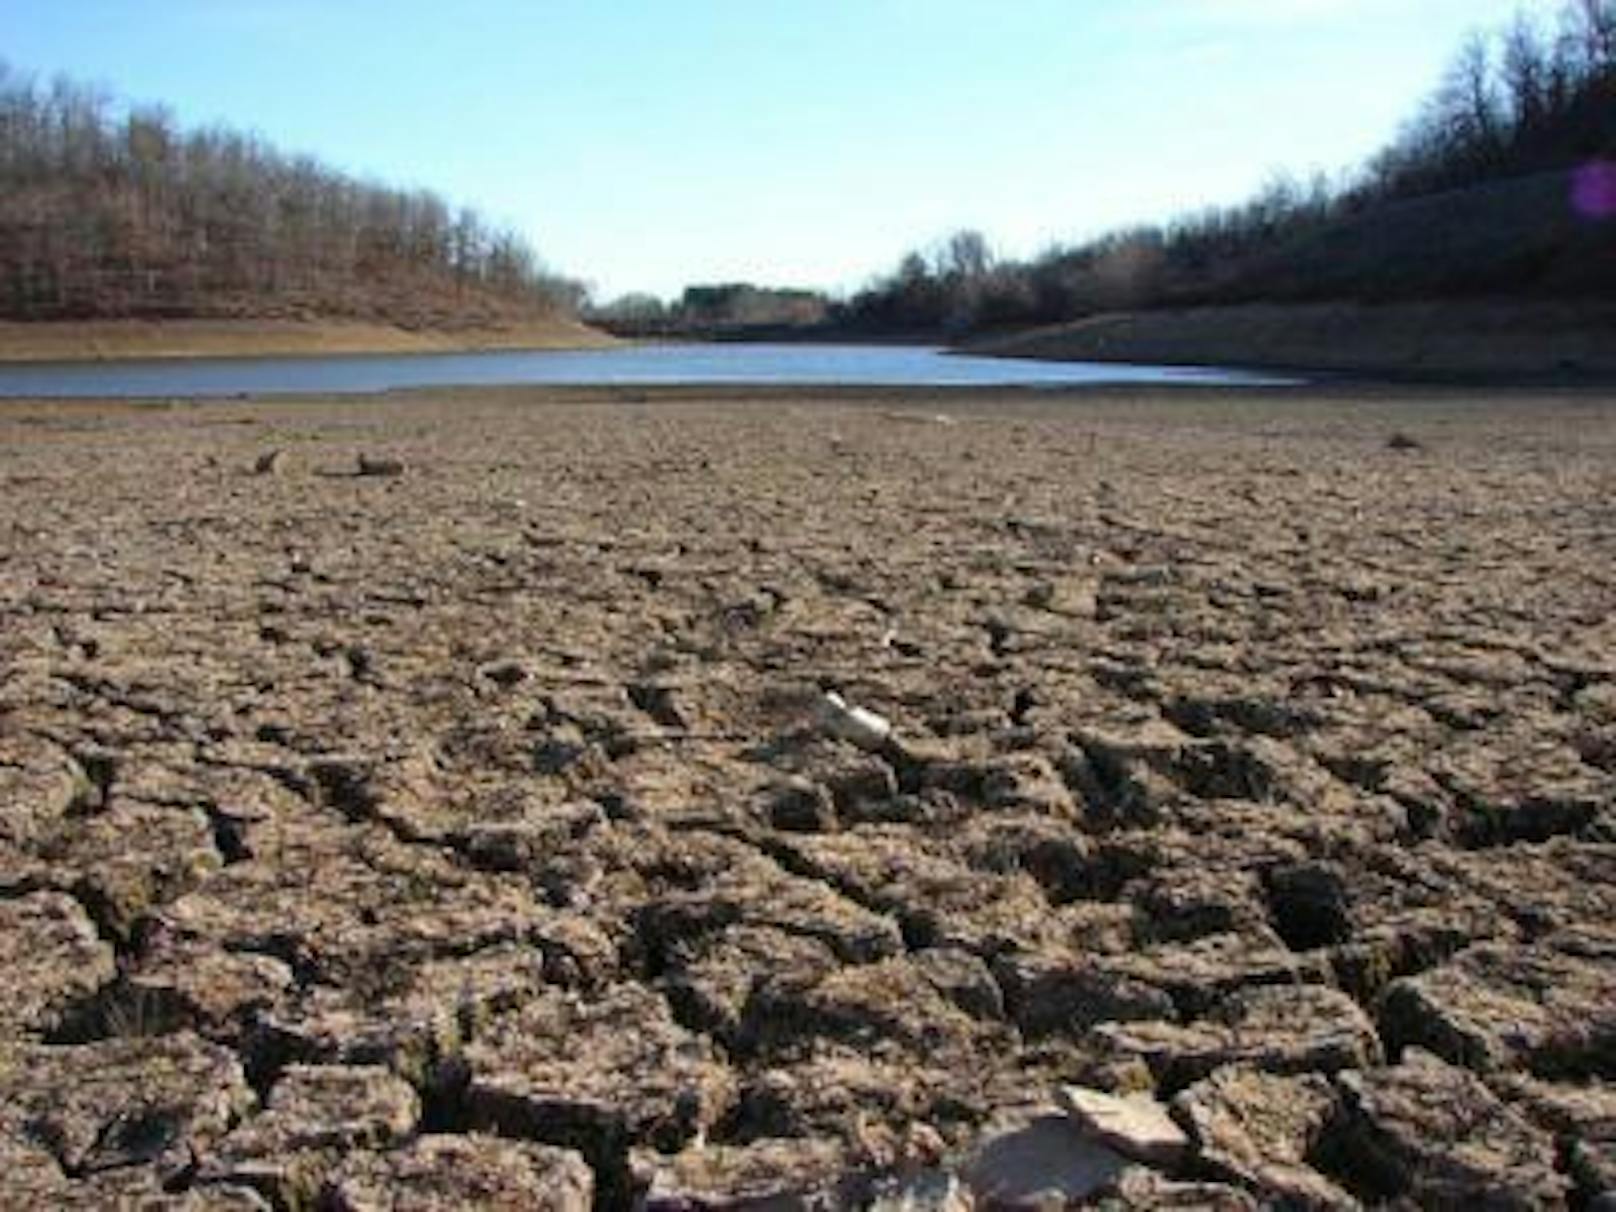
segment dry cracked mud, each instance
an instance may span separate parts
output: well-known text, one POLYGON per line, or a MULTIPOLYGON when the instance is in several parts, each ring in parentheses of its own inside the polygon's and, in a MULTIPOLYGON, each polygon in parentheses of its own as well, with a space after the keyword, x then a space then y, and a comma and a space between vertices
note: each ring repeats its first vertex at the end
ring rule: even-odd
POLYGON ((374 399, 3 405, 0 436, 0 1207, 398 1210, 466 1207, 1015 1206, 1047 1198, 1117 1207, 1616 1206, 1616 402, 1601 394, 1319 388, 1278 393, 444 392, 374 399), (888 738, 828 726, 827 693, 890 721, 888 738), (1109 1125, 1098 1139, 1052 1100, 1074 1085, 1109 1125))

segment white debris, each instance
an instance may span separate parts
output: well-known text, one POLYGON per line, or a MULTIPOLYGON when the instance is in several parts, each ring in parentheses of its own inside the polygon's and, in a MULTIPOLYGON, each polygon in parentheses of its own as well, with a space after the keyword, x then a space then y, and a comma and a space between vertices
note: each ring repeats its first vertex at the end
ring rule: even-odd
POLYGON ((885 717, 864 708, 849 705, 841 695, 835 692, 826 692, 820 701, 819 712, 822 725, 827 731, 864 749, 873 750, 883 748, 892 736, 892 725, 885 717))

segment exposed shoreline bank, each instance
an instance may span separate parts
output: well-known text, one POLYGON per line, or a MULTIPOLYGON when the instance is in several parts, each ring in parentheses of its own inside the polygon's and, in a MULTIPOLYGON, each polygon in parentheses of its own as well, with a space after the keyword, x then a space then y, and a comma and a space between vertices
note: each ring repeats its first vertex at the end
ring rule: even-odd
POLYGON ((83 362, 174 359, 473 352, 495 350, 600 348, 617 344, 619 340, 571 318, 559 317, 500 326, 459 329, 407 329, 388 324, 332 321, 182 319, 66 322, 0 322, 0 363, 83 362))
POLYGON ((1265 304, 1101 315, 1068 324, 969 341, 955 348, 963 354, 1043 360, 1234 366, 1245 368, 1398 377, 1557 376, 1609 376, 1616 373, 1616 305, 1591 300, 1574 302, 1429 302, 1386 304, 1265 304))

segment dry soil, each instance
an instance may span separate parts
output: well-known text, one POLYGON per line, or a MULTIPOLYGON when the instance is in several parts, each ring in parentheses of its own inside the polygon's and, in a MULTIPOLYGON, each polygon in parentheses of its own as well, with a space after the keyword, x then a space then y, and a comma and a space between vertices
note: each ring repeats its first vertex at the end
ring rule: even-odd
POLYGON ((1601 394, 1321 390, 1276 393, 494 392, 183 404, 10 402, 0 415, 0 1206, 185 1207, 723 1206, 771 1194, 940 1208, 1016 1202, 1023 1178, 1114 1206, 1417 1203, 1549 1207, 1616 1189, 1616 400, 1601 394), (1071 1084, 1165 1101, 1187 1144, 1151 1110, 1151 1138, 1110 1126, 1099 1139, 1049 1101, 1071 1084), (830 692, 891 722, 889 740, 839 738, 830 692))

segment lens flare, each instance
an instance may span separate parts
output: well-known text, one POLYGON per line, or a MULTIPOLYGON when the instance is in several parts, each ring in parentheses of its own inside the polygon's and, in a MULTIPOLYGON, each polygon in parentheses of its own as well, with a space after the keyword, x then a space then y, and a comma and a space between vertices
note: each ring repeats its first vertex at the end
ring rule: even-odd
POLYGON ((1578 169, 1574 175, 1572 190, 1572 205, 1579 214, 1590 219, 1609 219, 1616 216, 1616 161, 1598 160, 1589 163, 1578 169))

